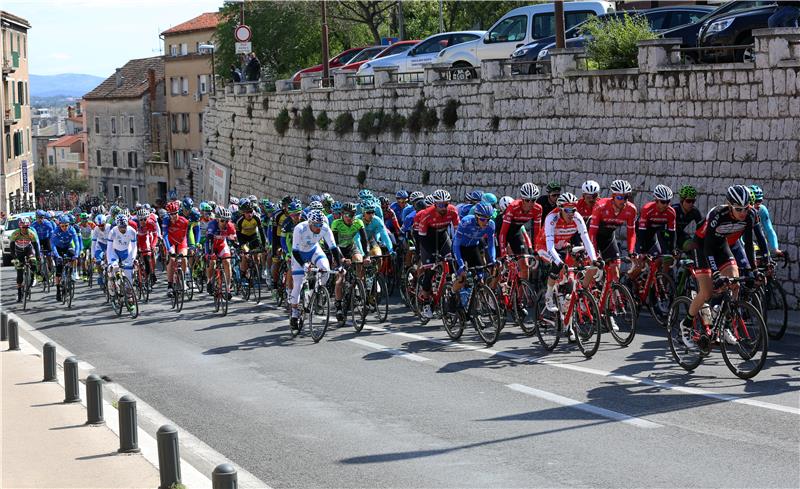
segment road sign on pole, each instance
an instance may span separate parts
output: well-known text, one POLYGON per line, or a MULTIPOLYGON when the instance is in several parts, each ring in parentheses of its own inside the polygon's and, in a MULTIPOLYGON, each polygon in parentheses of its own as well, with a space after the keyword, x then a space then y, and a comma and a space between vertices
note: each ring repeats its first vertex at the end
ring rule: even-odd
POLYGON ((238 25, 234 30, 234 37, 237 42, 246 42, 250 41, 252 34, 251 29, 246 25, 238 25))
POLYGON ((235 53, 238 54, 248 54, 248 53, 252 52, 252 42, 236 42, 235 45, 235 53))

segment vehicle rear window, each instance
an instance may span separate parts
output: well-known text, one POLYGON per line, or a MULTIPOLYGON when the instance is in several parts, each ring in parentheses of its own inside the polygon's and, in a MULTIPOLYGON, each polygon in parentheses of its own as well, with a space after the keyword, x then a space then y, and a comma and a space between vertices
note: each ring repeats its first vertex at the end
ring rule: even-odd
POLYGON ((405 52, 409 50, 415 46, 415 44, 407 43, 409 44, 405 44, 393 45, 388 48, 382 53, 382 57, 392 55, 399 54, 405 52))
POLYGON ((15 230, 19 228, 19 222, 18 218, 13 220, 9 220, 6 227, 7 230, 15 230))
POLYGON ((376 54, 382 50, 382 48, 376 48, 372 49, 366 49, 362 51, 356 56, 351 59, 348 63, 353 63, 367 60, 371 58, 376 54))
MULTIPOLYGON (((534 15, 531 27, 531 38, 536 39, 555 35, 555 26, 554 13, 543 13, 534 15)), ((590 17, 597 15, 592 11, 573 11, 571 12, 565 12, 565 30, 585 21, 590 17)))
POLYGON ((355 50, 351 52, 341 55, 337 60, 339 63, 346 64, 353 58, 362 51, 355 50))

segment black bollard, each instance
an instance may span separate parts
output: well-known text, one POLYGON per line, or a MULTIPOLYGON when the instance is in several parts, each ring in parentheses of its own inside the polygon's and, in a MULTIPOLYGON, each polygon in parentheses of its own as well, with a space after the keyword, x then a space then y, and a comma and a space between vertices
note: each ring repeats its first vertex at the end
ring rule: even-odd
POLYGON ((237 473, 234 467, 231 464, 226 463, 216 466, 212 473, 212 489, 238 489, 237 473))
POLYGON ((10 351, 16 351, 20 350, 19 343, 18 321, 14 319, 10 319, 8 323, 8 329, 9 339, 8 337, 10 351))
POLYGON ((44 374, 43 382, 50 382, 57 381, 56 364, 56 348, 54 344, 50 342, 46 342, 43 347, 43 352, 44 374))
POLYGON ((138 444, 137 419, 136 408, 136 402, 130 395, 125 395, 118 399, 120 446, 118 452, 123 453, 135 453, 140 451, 138 444))
POLYGON ((64 362, 64 379, 65 397, 64 402, 69 403, 80 402, 80 397, 78 381, 78 363, 75 357, 68 357, 64 362))
POLYGON ((100 425, 105 423, 103 416, 103 405, 102 386, 104 382, 97 374, 90 374, 86 380, 87 410, 87 420, 86 424, 93 425, 100 425))
POLYGON ((0 341, 6 341, 7 339, 8 314, 5 311, 0 311, 0 341))
POLYGON ((162 425, 157 432, 157 441, 160 477, 160 484, 159 489, 169 489, 172 485, 181 483, 180 460, 177 429, 173 426, 169 425, 162 425))

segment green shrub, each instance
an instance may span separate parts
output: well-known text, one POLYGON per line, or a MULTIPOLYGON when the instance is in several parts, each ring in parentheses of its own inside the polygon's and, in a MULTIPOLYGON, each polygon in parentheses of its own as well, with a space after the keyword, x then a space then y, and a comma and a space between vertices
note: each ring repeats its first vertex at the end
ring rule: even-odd
POLYGON ((274 126, 276 131, 279 135, 284 136, 289 126, 290 122, 290 117, 287 108, 283 108, 278 114, 274 122, 274 126))
POLYGON ((358 131, 362 138, 363 139, 367 139, 371 134, 376 136, 389 127, 389 117, 382 109, 376 112, 371 111, 364 114, 358 122, 358 131))
POLYGON ((422 130, 423 126, 423 118, 426 112, 425 101, 422 99, 420 99, 415 106, 411 113, 407 119, 407 127, 412 134, 418 134, 422 130))
POLYGON ((253 104, 251 103, 247 105, 246 112, 248 118, 252 118, 253 112, 253 104))
POLYGON ((398 112, 394 112, 387 117, 389 125, 389 128, 394 136, 397 137, 401 134, 407 123, 407 118, 398 112))
POLYGON ((421 184, 425 185, 429 184, 430 178, 430 171, 426 169, 422 171, 421 180, 421 184))
POLYGON ((439 123, 439 119, 435 108, 428 108, 423 112, 422 119, 422 125, 426 131, 431 131, 437 128, 439 123))
POLYGON ((357 179, 359 185, 363 187, 366 181, 367 177, 367 171, 365 170, 361 170, 358 172, 357 179))
POLYGON ((323 130, 327 130, 329 126, 331 121, 328 116, 326 111, 323 110, 316 118, 316 124, 318 128, 323 130))
POLYGON ((590 19, 582 30, 590 37, 587 46, 587 52, 590 62, 596 63, 599 69, 635 68, 638 64, 638 51, 637 42, 645 40, 654 39, 658 36, 651 30, 648 21, 643 17, 632 17, 626 14, 622 17, 615 18, 608 21, 601 21, 596 18, 590 19))
POLYGON ((334 130, 337 135, 341 136, 345 134, 353 131, 354 119, 352 115, 348 112, 346 112, 341 114, 335 119, 334 124, 334 130))
POLYGON ((315 120, 312 107, 310 105, 306 105, 302 110, 299 118, 300 120, 299 124, 301 129, 306 133, 310 133, 314 131, 315 127, 315 120))
POLYGON ((442 112, 442 121, 446 127, 450 128, 450 129, 454 128, 455 124, 458 119, 457 109, 461 104, 458 100, 452 99, 448 99, 442 112))

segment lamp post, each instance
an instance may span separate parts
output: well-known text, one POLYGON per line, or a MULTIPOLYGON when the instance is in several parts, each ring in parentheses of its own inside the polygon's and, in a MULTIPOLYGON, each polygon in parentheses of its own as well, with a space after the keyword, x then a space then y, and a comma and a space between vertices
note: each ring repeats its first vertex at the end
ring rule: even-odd
POLYGON ((215 83, 215 60, 214 56, 215 50, 215 46, 212 44, 201 44, 198 48, 207 51, 211 51, 212 77, 212 93, 216 96, 215 83))

